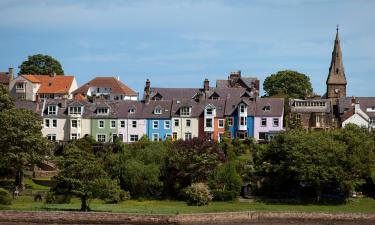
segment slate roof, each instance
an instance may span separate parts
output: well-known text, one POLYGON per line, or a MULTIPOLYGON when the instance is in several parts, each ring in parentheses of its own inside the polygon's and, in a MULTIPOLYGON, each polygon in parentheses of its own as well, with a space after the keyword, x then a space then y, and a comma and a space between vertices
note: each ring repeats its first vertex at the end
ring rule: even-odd
POLYGON ((332 111, 332 105, 330 100, 328 99, 311 99, 307 100, 295 99, 289 99, 289 102, 290 112, 295 113, 331 113, 332 111), (296 101, 307 102, 324 102, 326 103, 325 106, 317 107, 295 107, 294 105, 296 101))
POLYGON ((143 118, 156 118, 165 119, 170 118, 171 113, 172 101, 170 100, 160 100, 156 101, 151 101, 147 103, 144 104, 142 114, 143 118), (154 112, 155 108, 159 108, 162 109, 162 113, 160 114, 155 114, 154 112))
POLYGON ((118 105, 118 117, 121 118, 139 119, 143 119, 143 109, 144 105, 142 102, 138 101, 120 101, 118 105), (135 111, 134 113, 130 113, 130 109, 134 107, 135 111))
POLYGON ((282 98, 257 98, 256 101, 256 109, 255 116, 272 117, 279 117, 283 116, 284 110, 284 99, 282 98), (270 106, 270 110, 265 110, 265 108, 266 106, 270 106))
POLYGON ((69 76, 57 75, 52 77, 47 75, 20 75, 33 83, 40 83, 40 86, 37 92, 37 93, 41 93, 52 94, 52 93, 61 94, 69 93, 69 91, 72 85, 74 80, 74 76, 69 76))
MULTIPOLYGON (((368 113, 367 108, 375 107, 375 97, 355 97, 355 99, 359 104, 362 111, 366 113, 369 117, 375 117, 375 112, 369 112, 368 113)), ((339 99, 338 108, 339 106, 339 113, 340 115, 345 113, 345 112, 349 110, 353 110, 352 101, 353 97, 344 97, 339 99)))
POLYGON ((216 109, 216 117, 224 117, 225 113, 225 109, 226 101, 225 99, 213 100, 208 99, 204 101, 203 100, 200 104, 202 105, 202 110, 201 114, 205 113, 204 112, 205 107, 209 105, 209 104, 213 105, 216 109))
POLYGON ((183 99, 181 100, 173 100, 172 104, 171 117, 180 117, 180 109, 183 107, 191 107, 191 113, 190 117, 199 117, 201 114, 204 107, 205 106, 201 103, 195 101, 193 100, 183 99))
POLYGON ((8 72, 0 72, 0 84, 7 85, 9 85, 9 81, 10 77, 8 72))
POLYGON ((15 100, 15 102, 14 103, 16 108, 21 108, 30 110, 34 112, 38 112, 39 108, 43 107, 42 106, 40 103, 31 101, 23 100, 15 100))
MULTIPOLYGON (((241 77, 237 80, 241 80, 247 87, 247 88, 251 88, 252 87, 252 83, 254 83, 259 79, 255 77, 241 77)), ((229 88, 230 86, 230 80, 226 79, 227 80, 217 80, 216 83, 216 87, 219 88, 229 88)))
POLYGON ((251 101, 246 99, 232 98, 228 98, 226 99, 225 114, 227 116, 232 116, 233 114, 233 113, 237 112, 238 105, 242 102, 244 102, 247 106, 247 114, 250 116, 255 116, 256 104, 254 101, 251 101))
POLYGON ((90 87, 104 87, 111 88, 111 93, 114 94, 121 94, 129 96, 137 96, 136 92, 114 77, 97 77, 83 85, 73 92, 74 96, 75 95, 79 93, 85 95, 86 95, 90 87))

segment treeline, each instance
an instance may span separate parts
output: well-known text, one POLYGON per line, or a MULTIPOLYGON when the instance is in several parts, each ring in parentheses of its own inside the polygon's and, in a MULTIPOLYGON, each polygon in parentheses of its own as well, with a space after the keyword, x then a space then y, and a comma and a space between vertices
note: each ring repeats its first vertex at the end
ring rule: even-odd
POLYGON ((89 210, 88 201, 92 198, 101 198, 108 202, 118 202, 129 198, 144 199, 172 199, 185 200, 190 204, 200 205, 205 204, 212 199, 218 201, 232 200, 239 196, 242 186, 249 186, 253 195, 264 196, 275 198, 306 199, 317 201, 328 198, 346 200, 355 190, 370 193, 371 187, 374 191, 374 181, 370 173, 374 168, 374 134, 353 125, 340 130, 316 131, 293 130, 281 133, 268 145, 258 145, 251 139, 243 141, 224 138, 222 143, 199 139, 158 142, 150 142, 146 137, 133 144, 118 143, 99 145, 89 136, 68 144, 58 156, 60 173, 56 178, 50 195, 66 200, 66 196, 78 196, 82 201, 82 210, 89 210))

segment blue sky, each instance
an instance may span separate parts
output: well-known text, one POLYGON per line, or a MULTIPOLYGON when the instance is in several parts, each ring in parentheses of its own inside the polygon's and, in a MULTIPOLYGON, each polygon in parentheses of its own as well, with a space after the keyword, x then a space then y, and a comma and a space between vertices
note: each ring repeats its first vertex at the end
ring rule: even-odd
POLYGON ((36 1, 0 0, 0 70, 6 71, 9 66, 17 67, 30 55, 41 53, 51 55, 60 61, 67 75, 75 75, 80 85, 96 76, 119 76, 122 81, 137 91, 142 92, 146 78, 151 78, 151 86, 168 87, 201 87, 205 77, 214 85, 216 79, 225 79, 231 71, 241 70, 243 75, 256 76, 263 82, 267 76, 280 70, 291 69, 310 75, 315 93, 324 94, 325 86, 336 29, 339 23, 345 70, 348 82, 348 96, 375 96, 374 86, 375 80, 375 1, 316 0, 312 1, 293 0, 195 1, 162 0, 158 1, 125 1, 36 1))

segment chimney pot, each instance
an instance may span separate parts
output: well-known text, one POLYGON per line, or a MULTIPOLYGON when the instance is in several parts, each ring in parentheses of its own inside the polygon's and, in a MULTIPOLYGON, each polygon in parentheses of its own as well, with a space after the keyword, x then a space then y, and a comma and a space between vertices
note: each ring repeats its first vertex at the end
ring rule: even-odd
POLYGON ((209 80, 206 78, 204 81, 204 87, 203 87, 205 92, 209 91, 209 80))

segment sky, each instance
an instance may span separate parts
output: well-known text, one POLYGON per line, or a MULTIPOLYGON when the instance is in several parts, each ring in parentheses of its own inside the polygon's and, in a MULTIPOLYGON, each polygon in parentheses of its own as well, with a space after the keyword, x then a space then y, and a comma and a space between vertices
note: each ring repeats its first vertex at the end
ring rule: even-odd
POLYGON ((44 1, 32 0, 0 0, 0 48, 2 52, 0 59, 0 71, 6 71, 11 65, 18 73, 18 66, 32 54, 48 54, 60 61, 66 75, 75 75, 79 86, 97 76, 119 76, 121 81, 136 91, 142 93, 147 78, 151 79, 151 87, 201 87, 205 78, 210 79, 210 85, 214 87, 216 79, 226 79, 231 71, 241 70, 243 76, 257 76, 262 83, 267 76, 285 69, 295 70, 309 76, 315 92, 324 95, 337 24, 339 28, 345 71, 348 82, 347 96, 375 96, 375 1, 371 0, 249 0, 206 0, 202 1, 186 0, 121 0, 85 0, 44 1))

